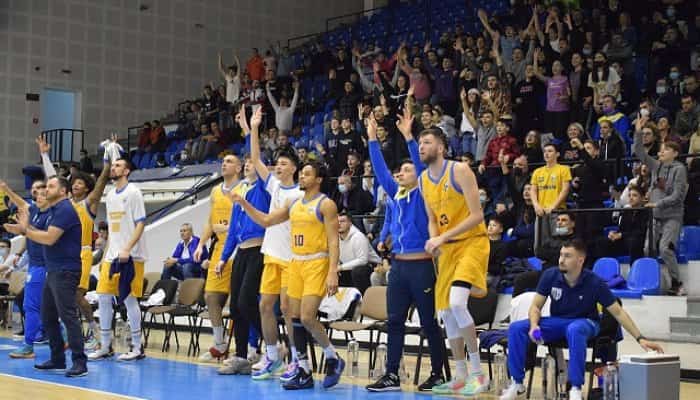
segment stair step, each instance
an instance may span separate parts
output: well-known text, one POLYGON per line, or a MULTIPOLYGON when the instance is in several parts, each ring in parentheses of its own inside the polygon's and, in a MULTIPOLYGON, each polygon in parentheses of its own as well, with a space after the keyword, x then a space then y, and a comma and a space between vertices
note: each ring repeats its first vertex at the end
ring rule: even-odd
POLYGON ((687 315, 691 317, 700 317, 700 297, 688 297, 686 301, 687 301, 687 315))
POLYGON ((700 317, 670 317, 670 330, 673 335, 678 334, 685 335, 696 336, 700 337, 700 317))

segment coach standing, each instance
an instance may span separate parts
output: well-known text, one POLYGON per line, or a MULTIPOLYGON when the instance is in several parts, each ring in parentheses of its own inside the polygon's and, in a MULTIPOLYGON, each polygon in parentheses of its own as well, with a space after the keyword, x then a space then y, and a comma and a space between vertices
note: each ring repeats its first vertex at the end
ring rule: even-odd
POLYGON ((78 315, 76 292, 81 277, 81 224, 73 206, 67 196, 71 186, 64 177, 51 177, 47 183, 47 200, 50 207, 48 212, 47 231, 38 230, 30 226, 27 212, 23 210, 19 213, 18 224, 6 224, 5 228, 11 233, 24 235, 33 241, 43 245, 47 274, 42 296, 41 312, 42 322, 50 343, 51 360, 34 366, 37 370, 62 370, 66 368, 64 345, 59 323, 59 317, 66 327, 69 344, 72 354, 73 365, 66 373, 67 377, 87 376, 86 358, 81 327, 78 315))

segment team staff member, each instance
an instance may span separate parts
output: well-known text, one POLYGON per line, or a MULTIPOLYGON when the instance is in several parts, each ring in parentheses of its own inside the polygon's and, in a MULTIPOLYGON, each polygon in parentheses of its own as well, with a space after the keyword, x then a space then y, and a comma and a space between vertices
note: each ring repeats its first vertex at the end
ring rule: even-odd
POLYGON ((77 377, 87 375, 86 356, 84 352, 83 337, 76 302, 76 290, 79 283, 81 270, 80 250, 81 236, 81 223, 68 197, 70 184, 64 177, 53 177, 48 180, 46 194, 49 207, 46 230, 36 229, 30 225, 28 209, 20 209, 18 213, 18 224, 5 224, 5 229, 14 234, 25 235, 27 239, 42 245, 46 265, 47 275, 42 294, 41 313, 43 326, 49 338, 51 359, 34 367, 40 370, 62 370, 66 368, 64 340, 61 334, 59 318, 65 326, 73 363, 72 367, 65 373, 67 377, 77 377))
POLYGON ((377 178, 380 184, 393 201, 387 205, 394 208, 390 214, 397 217, 391 220, 390 231, 393 239, 392 254, 393 258, 391 272, 388 279, 387 296, 388 316, 388 349, 386 373, 374 383, 366 386, 367 390, 375 392, 401 390, 398 373, 405 337, 405 323, 410 305, 416 304, 423 330, 427 336, 430 349, 432 371, 430 377, 418 387, 420 391, 431 391, 433 387, 444 383, 442 372, 444 356, 442 338, 435 316, 435 300, 434 289, 436 278, 431 255, 425 252, 424 246, 429 237, 428 222, 425 205, 418 186, 418 177, 424 168, 418 154, 418 146, 413 137, 411 129, 413 117, 408 107, 397 123, 399 129, 405 138, 412 159, 401 162, 397 181, 394 180, 383 157, 380 144, 377 140, 377 121, 371 115, 367 127, 369 142, 369 155, 377 178))
POLYGON ((240 196, 234 195, 234 202, 238 203, 252 219, 266 227, 272 226, 290 220, 293 258, 289 268, 288 294, 289 298, 289 311, 293 319, 295 342, 299 355, 299 366, 295 376, 283 384, 284 389, 291 390, 313 388, 314 384, 306 353, 307 345, 307 331, 322 346, 327 362, 326 376, 323 382, 324 389, 335 386, 339 381, 346 363, 337 354, 323 326, 316 318, 322 298, 326 295, 335 295, 338 287, 338 270, 339 242, 337 208, 334 202, 320 192, 325 172, 317 163, 307 163, 302 168, 299 180, 300 187, 304 192, 304 196, 290 205, 267 214, 260 211, 240 196))
POLYGON ((438 275, 435 290, 435 305, 444 322, 450 345, 456 361, 456 372, 452 381, 433 388, 433 393, 474 395, 488 390, 488 379, 482 374, 474 320, 467 307, 470 296, 482 297, 487 294, 486 278, 490 245, 486 232, 475 176, 467 164, 449 161, 444 158, 448 147, 446 135, 439 129, 427 129, 421 132, 419 150, 421 160, 428 168, 422 173, 419 181, 428 217, 430 238, 425 245, 425 251, 438 258, 437 265, 438 275), (472 372, 468 375, 464 347, 466 341, 472 372))

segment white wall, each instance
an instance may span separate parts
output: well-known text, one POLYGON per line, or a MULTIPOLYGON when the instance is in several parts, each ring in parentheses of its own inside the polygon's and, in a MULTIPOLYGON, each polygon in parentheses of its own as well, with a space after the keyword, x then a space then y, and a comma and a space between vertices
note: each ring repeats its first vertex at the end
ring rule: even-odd
POLYGON ((268 41, 286 41, 288 37, 324 31, 326 18, 363 9, 363 0, 304 0, 286 1, 264 0, 0 0, 0 176, 15 185, 20 184, 20 171, 23 166, 38 160, 33 141, 41 126, 32 122, 34 117, 40 117, 39 102, 25 102, 25 93, 40 93, 45 86, 81 91, 83 102, 82 125, 88 136, 87 143, 92 151, 107 133, 114 130, 125 132, 127 127, 160 117, 173 109, 179 101, 199 95, 204 84, 217 77, 216 54, 222 49, 230 63, 233 49, 238 51, 244 64, 252 47, 266 48, 268 41), (139 11, 139 4, 149 4, 150 10, 139 11), (65 67, 73 70, 69 76, 61 72, 65 67), (204 24, 204 29, 195 28, 196 23, 204 24))

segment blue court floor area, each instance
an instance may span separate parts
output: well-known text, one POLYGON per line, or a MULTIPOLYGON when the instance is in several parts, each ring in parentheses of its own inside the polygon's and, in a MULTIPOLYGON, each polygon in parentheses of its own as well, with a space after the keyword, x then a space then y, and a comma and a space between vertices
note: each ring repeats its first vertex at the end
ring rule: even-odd
MULTIPOLYGON (((146 399, 182 400, 231 399, 262 400, 273 399, 298 400, 323 399, 365 399, 369 396, 362 386, 343 383, 329 390, 322 389, 318 378, 315 390, 287 391, 281 388, 278 381, 274 380, 255 382, 248 376, 221 376, 216 374, 216 366, 201 365, 184 362, 150 358, 132 363, 119 362, 115 359, 111 361, 89 362, 89 375, 79 378, 67 378, 62 374, 37 371, 33 367, 36 360, 42 362, 48 359, 49 351, 48 346, 34 346, 38 359, 19 360, 10 359, 8 353, 20 344, 7 338, 0 338, 0 373, 60 384, 146 399)), ((374 393, 370 397, 384 400, 426 398, 425 395, 411 392, 374 393)), ((22 384, 32 384, 25 380, 22 384)))

